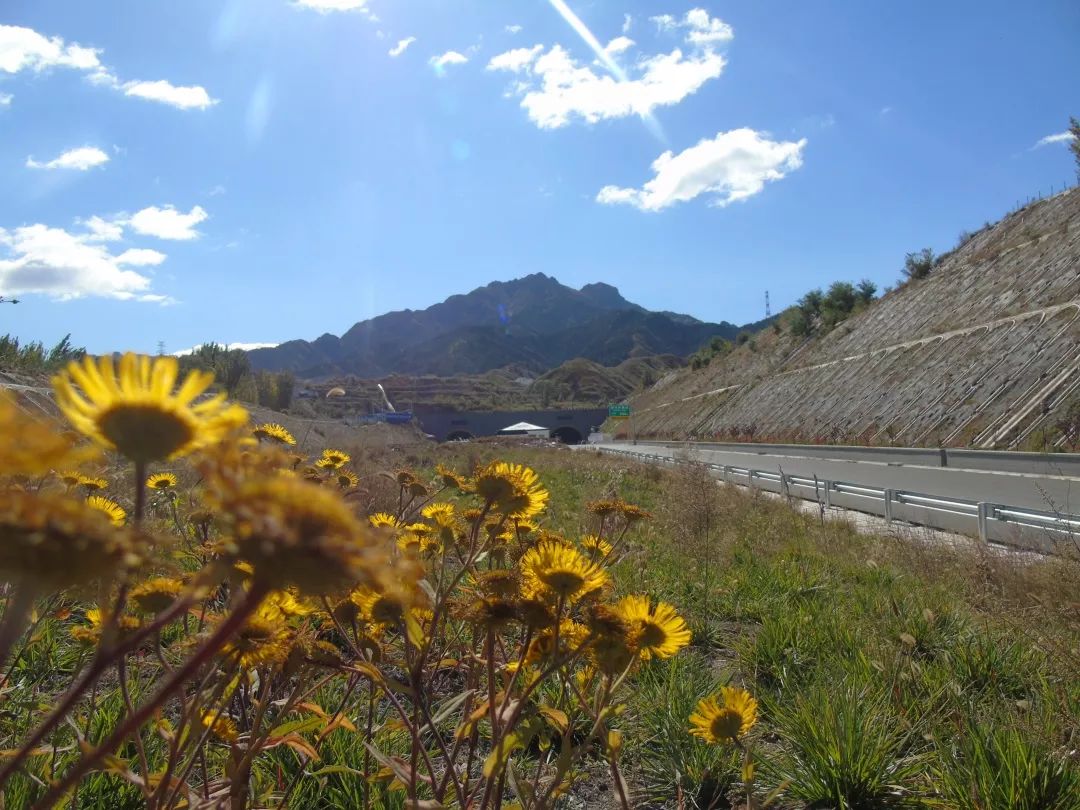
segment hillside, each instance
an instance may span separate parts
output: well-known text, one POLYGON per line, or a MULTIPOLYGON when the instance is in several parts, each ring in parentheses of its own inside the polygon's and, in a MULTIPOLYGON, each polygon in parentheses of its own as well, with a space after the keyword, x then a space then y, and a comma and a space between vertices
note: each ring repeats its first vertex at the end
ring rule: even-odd
POLYGON ((460 375, 445 377, 430 375, 412 376, 397 374, 375 379, 341 376, 309 384, 304 388, 308 404, 301 405, 305 398, 297 399, 290 410, 329 417, 352 419, 385 410, 377 385, 381 384, 396 408, 427 412, 445 410, 515 410, 554 407, 594 407, 616 402, 649 385, 669 371, 684 364, 683 359, 670 355, 629 359, 613 368, 577 357, 535 379, 513 370, 498 370, 479 375, 460 375), (345 396, 326 399, 325 393, 336 386, 345 391, 345 396))
POLYGON ((630 424, 617 429, 646 436, 990 447, 1066 446, 1080 395, 1080 190, 1072 189, 1014 212, 974 235, 940 261, 928 278, 904 284, 827 333, 797 338, 788 326, 764 330, 753 340, 702 369, 673 372, 633 399, 630 424))
POLYGON ((538 375, 578 356, 611 367, 631 357, 658 355, 687 356, 712 336, 734 337, 740 328, 730 323, 705 323, 681 314, 649 311, 624 299, 616 288, 602 283, 586 284, 579 291, 561 284, 555 279, 540 273, 507 282, 495 282, 419 311, 407 310, 386 314, 358 323, 339 337, 327 333, 314 341, 292 340, 278 346, 249 352, 255 369, 293 372, 301 377, 322 378, 344 375, 372 378, 392 374, 452 376, 459 374, 478 374, 510 366, 538 375))

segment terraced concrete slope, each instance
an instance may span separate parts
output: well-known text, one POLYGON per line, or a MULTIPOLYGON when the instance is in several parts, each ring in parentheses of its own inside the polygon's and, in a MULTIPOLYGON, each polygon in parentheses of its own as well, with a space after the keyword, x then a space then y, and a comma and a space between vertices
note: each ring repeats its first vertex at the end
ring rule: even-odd
POLYGON ((1047 438, 1051 444, 1065 442, 1056 427, 1080 392, 1080 189, 1072 189, 1018 211, 975 235, 941 262, 928 278, 901 286, 822 337, 801 340, 784 331, 764 330, 754 341, 702 370, 673 372, 632 401, 633 417, 619 431, 646 436, 992 447, 1029 446, 1047 438))

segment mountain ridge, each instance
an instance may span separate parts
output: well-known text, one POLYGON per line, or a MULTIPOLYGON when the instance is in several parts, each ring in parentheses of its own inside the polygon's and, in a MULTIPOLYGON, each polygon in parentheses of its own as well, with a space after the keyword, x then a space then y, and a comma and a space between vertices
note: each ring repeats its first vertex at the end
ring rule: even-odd
POLYGON ((425 309, 392 311, 354 324, 339 337, 326 332, 313 341, 292 340, 271 348, 256 349, 249 352, 253 368, 270 371, 290 371, 302 377, 315 378, 344 374, 372 377, 396 373, 449 375, 482 373, 507 366, 523 367, 542 374, 577 356, 612 367, 628 359, 652 355, 688 355, 713 336, 734 337, 741 328, 728 322, 708 323, 679 313, 653 312, 624 298, 617 288, 604 282, 592 282, 576 290, 545 274, 537 273, 517 279, 493 282, 466 293, 454 295, 425 309))

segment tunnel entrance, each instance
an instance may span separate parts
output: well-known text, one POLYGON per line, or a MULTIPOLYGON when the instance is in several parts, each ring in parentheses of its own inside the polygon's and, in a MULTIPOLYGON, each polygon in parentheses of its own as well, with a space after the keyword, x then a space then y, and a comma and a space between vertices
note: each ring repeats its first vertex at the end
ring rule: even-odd
POLYGON ((552 431, 551 436, 564 444, 573 445, 579 444, 583 441, 583 437, 580 431, 573 427, 569 426, 562 426, 552 431))

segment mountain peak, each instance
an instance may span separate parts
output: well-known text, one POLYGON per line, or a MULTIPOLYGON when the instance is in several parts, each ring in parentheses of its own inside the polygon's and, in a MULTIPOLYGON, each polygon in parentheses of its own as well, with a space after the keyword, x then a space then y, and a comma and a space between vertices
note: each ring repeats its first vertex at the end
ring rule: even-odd
POLYGON ((687 355, 716 333, 733 338, 736 330, 726 325, 704 324, 685 316, 651 312, 624 299, 616 287, 602 282, 587 283, 578 291, 544 273, 538 272, 517 279, 493 282, 424 309, 392 312, 357 323, 340 337, 325 334, 313 342, 291 341, 275 349, 260 349, 249 353, 254 367, 267 370, 290 370, 301 376, 349 373, 371 378, 390 373, 453 375, 459 373, 481 373, 513 364, 540 373, 576 356, 614 366, 632 356, 652 354, 687 355))
POLYGON ((617 288, 604 282, 593 282, 581 287, 580 292, 585 298, 598 306, 611 309, 635 308, 621 294, 617 288))

